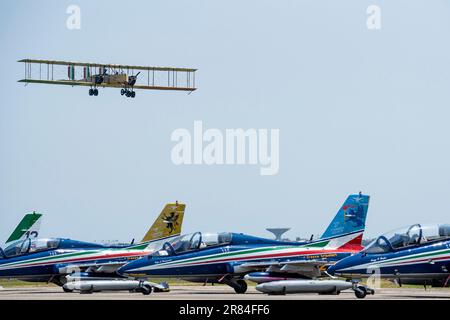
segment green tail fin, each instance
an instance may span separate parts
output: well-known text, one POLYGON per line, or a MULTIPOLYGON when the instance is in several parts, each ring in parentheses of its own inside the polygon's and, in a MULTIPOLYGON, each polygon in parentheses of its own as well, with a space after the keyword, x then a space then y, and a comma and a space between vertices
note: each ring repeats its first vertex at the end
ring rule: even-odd
POLYGON ((40 219, 43 215, 38 213, 34 212, 29 214, 26 214, 17 226, 10 236, 6 242, 7 243, 18 240, 29 238, 34 238, 38 237, 40 226, 40 219))

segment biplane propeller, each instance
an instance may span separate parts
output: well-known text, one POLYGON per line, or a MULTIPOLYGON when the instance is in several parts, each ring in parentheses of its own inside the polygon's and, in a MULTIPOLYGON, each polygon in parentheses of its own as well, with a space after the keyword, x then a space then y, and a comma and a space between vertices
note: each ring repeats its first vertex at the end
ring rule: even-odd
POLYGON ((184 68, 141 66, 109 64, 48 60, 23 59, 18 61, 24 63, 25 67, 25 78, 18 82, 78 86, 89 86, 89 96, 98 96, 98 88, 102 87, 121 88, 120 95, 134 98, 136 94, 134 89, 153 90, 163 90, 186 91, 191 92, 196 90, 195 83, 195 73, 198 69, 184 68), (146 79, 141 76, 138 82, 138 76, 142 73, 146 73, 146 79))

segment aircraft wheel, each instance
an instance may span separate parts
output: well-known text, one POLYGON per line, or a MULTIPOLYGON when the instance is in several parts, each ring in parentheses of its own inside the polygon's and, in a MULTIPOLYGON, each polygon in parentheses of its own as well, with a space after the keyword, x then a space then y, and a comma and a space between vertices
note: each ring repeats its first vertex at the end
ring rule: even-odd
POLYGON ((152 287, 149 285, 143 285, 141 289, 141 291, 143 295, 147 295, 151 294, 152 290, 152 287))
POLYGON ((234 289, 237 294, 244 294, 247 290, 247 285, 245 281, 243 280, 237 280, 236 282, 237 286, 234 289))
POLYGON ((125 89, 121 89, 121 95, 123 96, 125 93, 125 89))
POLYGON ((65 287, 62 287, 64 292, 68 293, 72 293, 74 291, 65 287))
POLYGON ((92 294, 94 291, 92 287, 90 289, 84 290, 80 290, 80 294, 92 294))
POLYGON ((367 292, 366 288, 362 286, 358 286, 355 290, 355 296, 360 299, 365 298, 367 294, 367 292))
POLYGON ((98 89, 94 89, 94 93, 93 91, 94 96, 98 96, 98 89))
POLYGON ((93 89, 89 89, 89 95, 92 96, 93 94, 93 89))
POLYGON ((131 97, 134 98, 136 94, 133 90, 131 93, 131 97))

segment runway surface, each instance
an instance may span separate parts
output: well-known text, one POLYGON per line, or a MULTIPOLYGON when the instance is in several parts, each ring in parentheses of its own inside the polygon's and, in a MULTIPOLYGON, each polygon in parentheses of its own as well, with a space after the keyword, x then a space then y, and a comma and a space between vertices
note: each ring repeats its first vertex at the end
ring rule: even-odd
MULTIPOLYGON (((47 287, 43 286, 39 287, 22 287, 6 288, 0 289, 0 300, 78 300, 82 299, 93 300, 142 300, 233 300, 276 299, 286 300, 289 299, 318 300, 343 299, 358 300, 352 291, 347 291, 343 292, 339 295, 295 294, 283 296, 269 296, 258 292, 253 287, 249 287, 247 294, 235 294, 233 290, 226 286, 172 286, 170 292, 160 293, 153 293, 147 296, 140 293, 130 293, 126 291, 116 292, 101 292, 90 294, 68 293, 64 293, 61 288, 55 286, 47 287)), ((364 299, 450 299, 450 289, 430 288, 426 290, 422 289, 398 288, 377 289, 375 295, 369 295, 364 299)))

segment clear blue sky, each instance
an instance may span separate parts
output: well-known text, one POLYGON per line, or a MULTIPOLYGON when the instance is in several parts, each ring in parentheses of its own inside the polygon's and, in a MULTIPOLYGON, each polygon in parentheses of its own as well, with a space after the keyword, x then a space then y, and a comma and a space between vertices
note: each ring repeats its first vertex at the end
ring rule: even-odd
POLYGON ((367 232, 369 236, 413 222, 449 222, 450 202, 450 13, 448 1, 375 0, 323 1, 11 1, 3 3, 0 18, 1 59, 0 136, 0 238, 6 238, 23 214, 34 209, 45 214, 41 234, 89 240, 140 238, 166 202, 178 200, 188 203, 184 230, 237 231, 266 236, 265 227, 293 227, 288 236, 306 236, 323 231, 348 193, 361 191, 371 195, 367 232), (173 92, 139 92, 135 100, 122 98, 116 90, 101 90, 99 97, 89 97, 85 88, 32 85, 25 87, 15 81, 23 76, 23 66, 15 61, 22 58, 34 58, 199 68, 196 81, 200 90, 190 95, 173 92), (192 128, 194 120, 201 120, 208 128, 280 128, 280 173, 275 176, 260 176, 256 166, 174 166, 170 160, 171 132, 178 128, 192 128), (371 4, 380 5, 382 12, 382 30, 372 32, 366 28, 366 8, 371 4), (81 7, 81 30, 68 30, 66 9, 72 3, 81 7))

